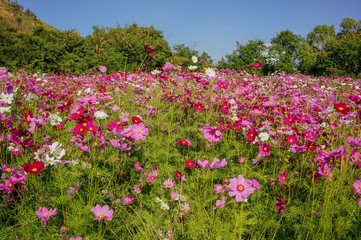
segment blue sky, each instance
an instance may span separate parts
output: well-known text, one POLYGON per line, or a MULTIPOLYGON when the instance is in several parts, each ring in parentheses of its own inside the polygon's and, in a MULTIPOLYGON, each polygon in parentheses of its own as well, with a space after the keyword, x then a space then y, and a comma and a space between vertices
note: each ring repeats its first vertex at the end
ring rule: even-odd
POLYGON ((348 17, 361 21, 361 0, 260 0, 256 1, 246 0, 210 0, 206 1, 202 0, 157 0, 153 1, 147 0, 104 0, 100 1, 90 0, 18 0, 18 3, 24 6, 25 11, 27 7, 40 19, 56 28, 63 30, 76 29, 84 36, 92 33, 92 25, 114 27, 118 24, 122 25, 136 23, 142 26, 153 26, 157 29, 163 31, 163 35, 172 48, 175 44, 184 44, 200 52, 205 51, 216 61, 221 59, 224 55, 232 53, 236 48, 236 41, 244 45, 249 40, 260 39, 267 43, 282 30, 288 29, 305 37, 317 25, 334 25, 337 33, 342 19, 348 17))

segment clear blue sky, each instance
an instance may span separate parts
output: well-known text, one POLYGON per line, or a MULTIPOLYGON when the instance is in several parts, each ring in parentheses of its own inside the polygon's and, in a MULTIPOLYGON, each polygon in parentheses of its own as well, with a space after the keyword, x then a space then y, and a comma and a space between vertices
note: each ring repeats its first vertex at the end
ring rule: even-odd
POLYGON ((305 37, 317 25, 334 25, 337 33, 342 19, 348 17, 361 21, 361 0, 260 0, 256 1, 246 0, 192 0, 153 0, 130 0, 126 1, 120 0, 104 0, 100 1, 92 0, 18 0, 18 3, 34 12, 36 16, 50 25, 61 30, 77 29, 83 37, 92 33, 92 26, 115 27, 117 23, 121 25, 136 23, 142 26, 153 26, 157 29, 163 31, 163 35, 172 48, 175 44, 184 44, 200 52, 205 51, 216 61, 221 59, 224 55, 232 53, 236 48, 236 41, 244 45, 249 40, 260 39, 267 43, 280 31, 288 29, 305 37))

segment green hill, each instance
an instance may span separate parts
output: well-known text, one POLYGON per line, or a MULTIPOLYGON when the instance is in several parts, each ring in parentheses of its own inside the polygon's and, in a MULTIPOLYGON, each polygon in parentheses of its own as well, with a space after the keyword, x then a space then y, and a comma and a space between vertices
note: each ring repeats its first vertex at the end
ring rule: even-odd
POLYGON ((37 26, 46 29, 44 30, 49 30, 58 31, 57 29, 45 23, 36 17, 36 15, 28 9, 24 11, 24 8, 16 1, 0 0, 0 23, 8 28, 10 28, 17 33, 32 34, 34 30, 37 26))

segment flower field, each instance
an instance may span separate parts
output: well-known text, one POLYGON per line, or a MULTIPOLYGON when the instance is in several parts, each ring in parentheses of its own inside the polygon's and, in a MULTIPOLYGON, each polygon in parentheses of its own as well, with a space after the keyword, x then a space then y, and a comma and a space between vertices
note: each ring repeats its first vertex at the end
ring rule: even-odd
POLYGON ((0 145, 1 239, 236 239, 359 239, 361 219, 361 137, 360 132, 361 110, 361 80, 344 77, 327 78, 277 72, 265 77, 241 71, 206 68, 199 72, 189 72, 168 63, 159 70, 131 73, 120 72, 108 74, 105 66, 90 71, 87 75, 47 74, 36 74, 25 71, 10 73, 4 68, 0 69, 0 145))

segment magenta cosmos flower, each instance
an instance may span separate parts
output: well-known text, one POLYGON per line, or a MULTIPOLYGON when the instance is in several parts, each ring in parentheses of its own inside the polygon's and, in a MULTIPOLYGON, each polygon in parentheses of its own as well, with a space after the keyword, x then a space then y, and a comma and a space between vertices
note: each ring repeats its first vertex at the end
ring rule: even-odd
POLYGON ((101 221, 103 219, 107 219, 105 220, 111 221, 113 216, 113 210, 109 210, 109 206, 108 205, 104 205, 102 208, 101 206, 97 204, 96 206, 91 209, 91 211, 94 215, 96 217, 92 220, 97 220, 101 221))
POLYGON ((221 141, 222 137, 222 133, 218 130, 218 127, 212 127, 208 124, 206 124, 205 126, 204 124, 203 131, 204 137, 207 141, 212 142, 217 142, 221 141))
POLYGON ((228 194, 231 197, 236 196, 236 200, 237 202, 241 202, 251 194, 253 193, 255 189, 251 186, 253 185, 251 180, 247 179, 245 180, 243 176, 244 175, 239 175, 237 179, 235 178, 230 179, 229 182, 230 182, 229 187, 230 190, 228 194))
POLYGON ((141 124, 133 125, 132 124, 131 131, 131 137, 138 141, 141 140, 145 140, 147 135, 148 135, 148 128, 145 127, 143 123, 139 123, 141 124))
POLYGON ((266 143, 262 142, 260 146, 259 147, 260 153, 259 151, 259 156, 262 157, 269 156, 270 154, 270 145, 266 143))
POLYGON ((56 208, 54 209, 49 209, 49 210, 45 207, 39 207, 39 209, 40 210, 36 211, 37 216, 42 219, 41 220, 44 228, 45 226, 48 222, 50 217, 56 214, 57 209, 56 208))
POLYGON ((280 214, 282 214, 285 208, 285 204, 284 199, 282 196, 276 196, 276 200, 279 202, 275 204, 275 207, 279 209, 276 211, 280 214))

